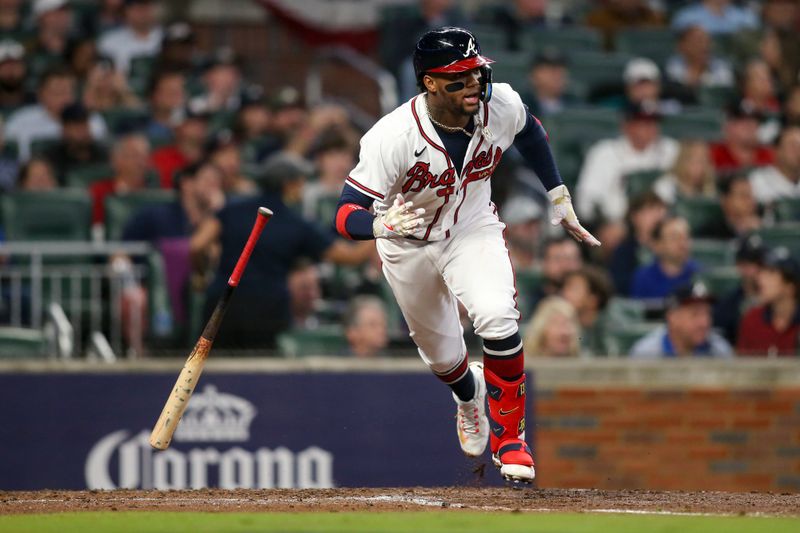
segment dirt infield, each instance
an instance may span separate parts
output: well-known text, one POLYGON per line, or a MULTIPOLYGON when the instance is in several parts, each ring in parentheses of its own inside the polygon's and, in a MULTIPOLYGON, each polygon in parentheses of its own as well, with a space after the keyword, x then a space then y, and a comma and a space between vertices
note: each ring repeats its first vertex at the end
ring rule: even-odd
POLYGON ((292 490, 288 489, 252 490, 141 491, 128 490, 106 491, 70 491, 0 492, 0 514, 51 513, 69 511, 116 511, 139 510, 237 512, 278 511, 282 512, 321 511, 333 512, 356 511, 389 511, 439 509, 463 509, 477 511, 518 512, 620 512, 635 513, 796 516, 800 514, 800 494, 733 493, 713 492, 602 491, 598 490, 511 488, 446 488, 330 489, 292 490))

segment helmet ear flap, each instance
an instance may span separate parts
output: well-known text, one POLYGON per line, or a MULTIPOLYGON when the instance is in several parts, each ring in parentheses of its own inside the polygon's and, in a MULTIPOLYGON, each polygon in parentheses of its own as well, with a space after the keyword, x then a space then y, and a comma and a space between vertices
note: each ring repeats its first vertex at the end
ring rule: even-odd
POLYGON ((480 93, 480 99, 485 103, 490 101, 492 93, 492 71, 491 66, 485 65, 479 68, 481 74, 480 83, 481 90, 480 93))

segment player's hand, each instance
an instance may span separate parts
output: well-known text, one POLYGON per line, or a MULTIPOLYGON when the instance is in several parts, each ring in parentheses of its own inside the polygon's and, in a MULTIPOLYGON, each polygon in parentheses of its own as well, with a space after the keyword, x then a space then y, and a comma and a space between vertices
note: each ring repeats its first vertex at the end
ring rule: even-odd
POLYGON ((373 233, 376 238, 402 238, 411 235, 417 227, 421 225, 423 221, 422 216, 425 212, 424 208, 413 209, 413 202, 405 202, 401 194, 398 193, 392 205, 383 214, 376 217, 373 223, 373 233))
POLYGON ((601 242, 580 225, 573 207, 568 189, 562 184, 548 192, 553 206, 553 216, 551 220, 552 225, 562 225, 571 236, 579 242, 584 242, 592 246, 600 246, 601 242))

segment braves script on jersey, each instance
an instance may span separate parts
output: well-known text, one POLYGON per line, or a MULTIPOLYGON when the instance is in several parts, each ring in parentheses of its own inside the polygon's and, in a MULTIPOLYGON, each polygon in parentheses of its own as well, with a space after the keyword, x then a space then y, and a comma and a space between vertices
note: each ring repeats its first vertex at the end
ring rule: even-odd
POLYGON ((491 214, 493 210, 490 200, 490 178, 505 151, 513 143, 515 135, 525 126, 527 112, 518 94, 508 84, 494 84, 490 103, 481 103, 475 122, 478 126, 471 140, 460 175, 446 150, 428 116, 425 95, 418 95, 382 119, 362 137, 359 163, 347 179, 347 183, 375 200, 374 207, 376 213, 382 213, 397 193, 402 193, 406 201, 413 201, 415 206, 426 208, 424 223, 414 233, 414 238, 432 241, 442 240, 469 224, 482 213, 491 214))

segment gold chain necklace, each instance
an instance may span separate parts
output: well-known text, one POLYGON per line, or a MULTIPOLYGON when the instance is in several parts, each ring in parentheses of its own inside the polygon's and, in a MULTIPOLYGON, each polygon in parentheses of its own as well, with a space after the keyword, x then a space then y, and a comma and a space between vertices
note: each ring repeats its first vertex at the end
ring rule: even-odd
POLYGON ((465 134, 466 136, 471 138, 474 135, 462 127, 452 126, 448 126, 441 123, 435 120, 432 116, 426 99, 426 112, 429 119, 434 125, 448 132, 454 133, 461 132, 465 134))

